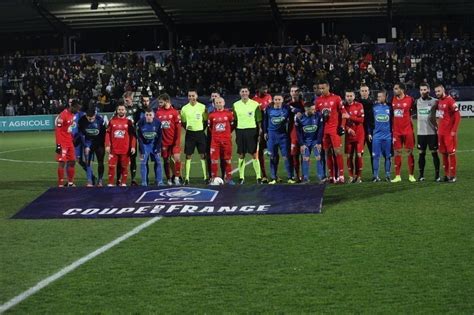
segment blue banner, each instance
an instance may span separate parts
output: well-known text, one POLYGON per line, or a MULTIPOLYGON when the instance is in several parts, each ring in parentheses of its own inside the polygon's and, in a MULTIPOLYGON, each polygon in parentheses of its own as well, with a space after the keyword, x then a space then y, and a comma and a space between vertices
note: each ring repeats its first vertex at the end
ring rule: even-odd
POLYGON ((0 116, 0 132, 11 131, 31 131, 50 130, 54 130, 54 123, 55 115, 33 115, 31 116, 0 116))
POLYGON ((134 218, 160 216, 216 216, 262 214, 281 214, 320 213, 325 185, 250 185, 248 186, 211 186, 207 188, 181 187, 163 188, 159 187, 67 188, 51 188, 12 217, 15 219, 94 218, 134 218))

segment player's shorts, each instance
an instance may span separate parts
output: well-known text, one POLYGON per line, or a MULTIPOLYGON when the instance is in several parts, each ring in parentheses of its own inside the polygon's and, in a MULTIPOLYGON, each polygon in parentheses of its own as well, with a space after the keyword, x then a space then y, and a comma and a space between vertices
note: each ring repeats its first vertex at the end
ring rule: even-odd
POLYGON ((307 143, 305 144, 306 148, 304 152, 303 157, 310 157, 312 152, 316 158, 319 158, 321 154, 320 153, 316 147, 315 148, 316 144, 315 142, 313 143, 307 143))
POLYGON ((255 154, 257 150, 258 131, 257 128, 250 128, 248 129, 236 129, 236 135, 237 153, 240 154, 255 154))
POLYGON ((456 152, 457 146, 457 138, 455 135, 454 137, 450 135, 438 135, 438 139, 439 151, 440 153, 444 153, 451 154, 456 152))
POLYGON ((128 154, 116 154, 111 153, 109 156, 108 160, 109 168, 114 167, 115 167, 119 162, 121 166, 128 166, 130 163, 130 158, 128 154))
POLYGON ((364 143, 365 139, 363 137, 362 139, 356 140, 355 139, 351 140, 346 139, 345 144, 345 152, 346 154, 350 154, 352 153, 354 148, 355 148, 355 153, 360 153, 360 154, 364 152, 364 143))
POLYGON ((210 145, 210 154, 211 160, 221 160, 219 159, 230 160, 232 157, 232 143, 230 139, 229 140, 219 139, 212 139, 210 145))
POLYGON ((62 150, 61 153, 57 154, 56 155, 56 161, 59 162, 75 161, 76 160, 75 149, 73 146, 62 146, 62 150))
POLYGON ((283 157, 287 157, 289 152, 289 147, 288 149, 289 141, 290 143, 289 138, 287 134, 276 133, 271 131, 268 135, 268 139, 266 148, 267 148, 271 155, 278 155, 278 147, 280 150, 281 154, 283 157))
POLYGON ((435 134, 431 135, 418 135, 417 138, 417 147, 419 150, 426 151, 427 147, 428 147, 430 151, 436 151, 438 148, 438 136, 435 134))
POLYGON ((331 148, 339 148, 342 146, 342 142, 341 137, 337 134, 333 133, 335 134, 330 133, 332 134, 324 134, 323 137, 323 149, 326 150, 330 149, 331 148))
POLYGON ((161 153, 162 157, 166 159, 176 154, 180 154, 181 152, 181 148, 179 144, 174 144, 176 145, 172 145, 166 146, 167 145, 162 145, 161 153))
POLYGON ((374 138, 372 142, 372 156, 382 156, 382 155, 387 158, 390 158, 392 155, 391 150, 392 146, 391 139, 389 138, 384 139, 374 138))
POLYGON ((206 152, 206 136, 204 132, 205 131, 192 131, 188 130, 186 131, 185 140, 185 144, 184 151, 186 155, 192 155, 197 147, 198 154, 205 154, 206 152))
POLYGON ((413 133, 409 134, 401 135, 393 135, 393 149, 396 150, 401 150, 403 147, 407 149, 414 149, 415 142, 413 133))

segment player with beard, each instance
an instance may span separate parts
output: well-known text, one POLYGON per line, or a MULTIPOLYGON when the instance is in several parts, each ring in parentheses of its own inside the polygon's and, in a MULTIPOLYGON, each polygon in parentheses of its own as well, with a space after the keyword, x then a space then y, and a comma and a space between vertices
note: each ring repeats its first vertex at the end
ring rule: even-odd
MULTIPOLYGON (((258 87, 257 94, 251 99, 260 104, 260 109, 263 113, 268 106, 269 106, 272 101, 272 96, 268 92, 268 86, 262 82, 258 87)), ((258 158, 260 166, 262 178, 262 183, 268 183, 268 180, 266 172, 265 164, 265 160, 264 156, 267 149, 267 142, 261 132, 259 136, 258 153, 258 158)))

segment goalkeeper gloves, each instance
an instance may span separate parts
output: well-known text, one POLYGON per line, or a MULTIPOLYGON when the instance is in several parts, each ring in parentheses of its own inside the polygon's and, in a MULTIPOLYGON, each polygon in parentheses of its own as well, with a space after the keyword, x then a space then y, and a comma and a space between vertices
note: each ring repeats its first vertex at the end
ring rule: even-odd
POLYGON ((345 133, 344 129, 341 125, 340 127, 338 127, 337 133, 339 136, 343 136, 345 133))
POLYGON ((56 148, 55 151, 57 154, 61 154, 62 150, 61 144, 56 144, 56 148))

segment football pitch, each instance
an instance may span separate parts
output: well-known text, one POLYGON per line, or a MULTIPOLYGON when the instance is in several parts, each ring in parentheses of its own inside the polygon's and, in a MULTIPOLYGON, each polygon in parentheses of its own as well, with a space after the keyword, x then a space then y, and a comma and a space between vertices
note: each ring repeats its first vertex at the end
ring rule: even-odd
MULTIPOLYGON (((168 218, 153 221, 149 226, 56 280, 10 309, 6 313, 41 313, 45 314, 72 313, 295 313, 309 312, 324 313, 450 313, 473 314, 474 305, 474 119, 462 119, 459 132, 458 183, 434 183, 431 155, 427 154, 426 183, 411 183, 407 181, 405 157, 401 183, 371 183, 369 156, 365 156, 364 184, 329 185, 325 193, 322 214, 168 218)), ((56 164, 54 160, 54 136, 52 132, 0 133, 0 306, 62 269, 131 231, 151 219, 135 219, 13 220, 9 218, 50 187, 56 186, 56 164)), ((200 164, 194 163, 191 182, 202 183, 200 164)), ((85 185, 85 175, 81 168, 76 168, 77 185, 85 185)), ((250 164, 246 173, 248 179, 255 177, 250 164)), ((314 180, 314 161, 311 166, 314 180)), ((281 164, 280 175, 285 175, 281 164)))

